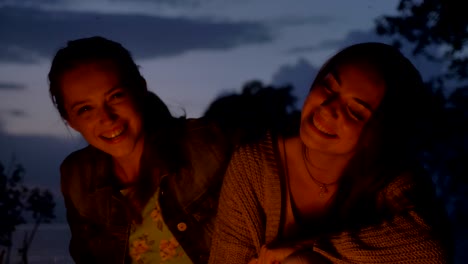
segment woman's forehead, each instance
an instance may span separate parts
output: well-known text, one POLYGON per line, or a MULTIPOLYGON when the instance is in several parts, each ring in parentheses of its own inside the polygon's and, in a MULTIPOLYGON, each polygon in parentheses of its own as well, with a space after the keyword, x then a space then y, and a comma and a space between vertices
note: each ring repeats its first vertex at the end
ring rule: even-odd
POLYGON ((378 73, 372 65, 359 63, 345 63, 347 64, 342 64, 335 68, 330 70, 330 71, 325 77, 333 80, 339 88, 341 94, 351 97, 356 100, 364 101, 375 109, 377 108, 385 94, 386 90, 386 86, 381 74, 378 73))

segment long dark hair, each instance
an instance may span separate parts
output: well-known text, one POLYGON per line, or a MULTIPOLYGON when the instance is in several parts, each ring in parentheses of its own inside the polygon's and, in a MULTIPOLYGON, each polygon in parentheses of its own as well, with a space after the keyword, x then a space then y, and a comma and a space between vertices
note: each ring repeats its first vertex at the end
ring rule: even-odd
POLYGON ((139 176, 135 184, 127 196, 129 201, 129 213, 132 218, 137 221, 141 220, 141 210, 154 193, 160 182, 160 176, 164 174, 177 173, 183 168, 189 165, 182 147, 182 143, 184 118, 174 118, 166 105, 157 95, 147 90, 146 83, 129 51, 119 43, 98 36, 69 41, 66 47, 61 48, 55 55, 48 75, 49 83, 49 91, 52 101, 63 119, 67 121, 68 115, 64 107, 61 83, 61 79, 65 73, 83 64, 95 62, 110 62, 117 70, 123 86, 129 91, 136 103, 137 109, 142 115, 145 138, 145 146, 141 160, 139 176))
POLYGON ((379 193, 399 176, 405 173, 419 174, 418 152, 423 144, 422 135, 428 116, 429 103, 432 93, 426 88, 418 71, 408 59, 400 53, 398 49, 382 43, 362 43, 345 48, 330 59, 319 72, 314 83, 322 80, 324 76, 343 63, 367 63, 385 83, 386 90, 380 105, 364 128, 359 141, 356 153, 350 161, 340 180, 338 189, 332 202, 331 221, 343 228, 358 227, 371 222, 378 221, 390 214, 391 209, 379 203, 379 193))

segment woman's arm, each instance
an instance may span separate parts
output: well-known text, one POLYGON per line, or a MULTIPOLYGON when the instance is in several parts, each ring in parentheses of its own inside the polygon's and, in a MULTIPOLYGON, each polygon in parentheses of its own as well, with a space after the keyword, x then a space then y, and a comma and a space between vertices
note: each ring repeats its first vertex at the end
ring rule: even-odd
POLYGON ((89 244, 90 234, 93 233, 93 225, 79 214, 70 196, 72 191, 79 192, 80 186, 74 181, 74 177, 78 176, 76 173, 73 160, 70 156, 65 159, 60 168, 61 178, 61 190, 65 203, 67 220, 71 233, 71 237, 69 247, 70 256, 73 258, 74 262, 78 264, 83 263, 97 263, 93 256, 91 251, 89 248, 89 244))
POLYGON ((67 213, 66 212, 68 224, 71 232, 71 238, 69 246, 69 250, 70 254, 73 259, 77 264, 83 263, 96 263, 91 251, 88 247, 89 244, 87 235, 92 231, 92 225, 82 218, 68 199, 65 196, 65 202, 67 213))
POLYGON ((212 243, 209 263, 212 264, 246 264, 255 256, 263 243, 265 215, 260 202, 262 198, 261 183, 257 173, 262 171, 252 155, 244 147, 234 153, 226 173, 220 197, 218 211, 212 243))
POLYGON ((334 263, 443 263, 447 263, 447 257, 440 240, 433 236, 431 228, 416 212, 411 211, 403 215, 394 216, 391 220, 378 225, 371 226, 355 232, 343 232, 335 236, 327 237, 318 240, 312 249, 328 258, 334 263))
POLYGON ((381 194, 379 202, 392 212, 392 216, 386 220, 376 224, 362 228, 356 231, 344 231, 334 236, 324 237, 318 240, 313 247, 314 251, 321 253, 335 263, 430 263, 448 263, 450 259, 450 253, 448 249, 447 241, 442 235, 448 231, 443 208, 437 204, 430 180, 430 178, 425 179, 408 173, 399 177, 386 188, 381 194))

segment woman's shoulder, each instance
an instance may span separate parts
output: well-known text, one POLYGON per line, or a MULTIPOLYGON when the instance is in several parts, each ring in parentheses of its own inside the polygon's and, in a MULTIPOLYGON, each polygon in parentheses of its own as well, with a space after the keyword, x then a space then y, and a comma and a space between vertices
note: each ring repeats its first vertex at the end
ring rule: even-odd
POLYGON ((400 174, 391 180, 379 194, 379 203, 385 205, 386 207, 396 211, 424 207, 436 201, 435 188, 433 184, 431 176, 428 172, 421 168, 413 168, 400 174))
POLYGON ((280 186, 278 162, 278 156, 276 144, 277 141, 273 133, 267 133, 261 138, 253 142, 246 143, 239 146, 234 153, 232 157, 229 165, 227 177, 232 179, 232 181, 237 182, 244 183, 251 186, 255 189, 262 190, 267 187, 269 193, 270 189, 276 189, 276 186, 280 186))
POLYGON ((211 163, 216 162, 223 166, 223 164, 227 164, 234 148, 237 144, 218 127, 216 123, 211 122, 202 118, 196 119, 185 119, 183 126, 182 137, 180 140, 181 146, 189 157, 190 157, 192 165, 198 161, 204 163, 211 163))
POLYGON ((60 166, 61 180, 62 190, 69 188, 77 188, 80 186, 86 185, 87 186, 91 184, 91 181, 97 181, 97 175, 106 175, 105 171, 109 169, 108 166, 110 159, 108 155, 91 146, 86 147, 75 151, 68 155, 62 162, 60 166))
POLYGON ((95 162, 100 159, 104 159, 106 155, 106 154, 89 145, 81 149, 75 151, 71 153, 62 161, 61 166, 61 170, 73 170, 77 168, 78 167, 82 167, 91 162, 95 162))
POLYGON ((249 160, 254 160, 257 164, 259 161, 268 162, 272 162, 276 163, 277 146, 276 145, 277 141, 277 137, 274 133, 269 131, 262 136, 258 138, 254 141, 245 142, 239 145, 235 152, 235 155, 244 159, 249 160))
POLYGON ((220 128, 216 123, 211 121, 204 118, 191 118, 185 119, 183 127, 185 131, 184 135, 188 138, 196 138, 203 139, 209 142, 212 141, 216 141, 225 136, 223 132, 220 128))
POLYGON ((184 127, 185 133, 184 139, 189 145, 198 150, 202 150, 211 149, 212 151, 225 153, 229 154, 234 152, 235 155, 247 158, 269 158, 274 157, 274 149, 273 142, 276 142, 276 137, 273 132, 268 132, 259 137, 255 138, 255 140, 246 140, 247 137, 243 131, 232 129, 234 130, 227 130, 211 120, 203 118, 199 118, 195 119, 186 119, 184 127))

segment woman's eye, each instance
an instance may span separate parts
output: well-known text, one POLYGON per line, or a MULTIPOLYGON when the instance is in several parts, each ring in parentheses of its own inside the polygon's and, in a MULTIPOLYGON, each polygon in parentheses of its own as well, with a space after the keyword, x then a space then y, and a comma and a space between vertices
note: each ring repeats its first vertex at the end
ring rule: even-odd
POLYGON ((77 111, 77 115, 81 115, 86 112, 90 111, 92 108, 89 106, 84 106, 80 107, 77 111))
POLYGON ((113 98, 120 98, 124 97, 125 93, 124 95, 124 92, 117 92, 113 94, 112 97, 113 98))
POLYGON ((127 94, 125 91, 121 90, 122 91, 116 91, 115 93, 111 94, 110 99, 110 101, 114 102, 116 102, 114 103, 119 102, 126 98, 127 94))
POLYGON ((334 93, 333 89, 332 89, 328 83, 324 81, 322 84, 325 90, 329 93, 334 93))
POLYGON ((348 110, 351 116, 358 121, 363 121, 365 118, 363 114, 362 114, 358 111, 351 109, 353 108, 348 107, 348 110))

